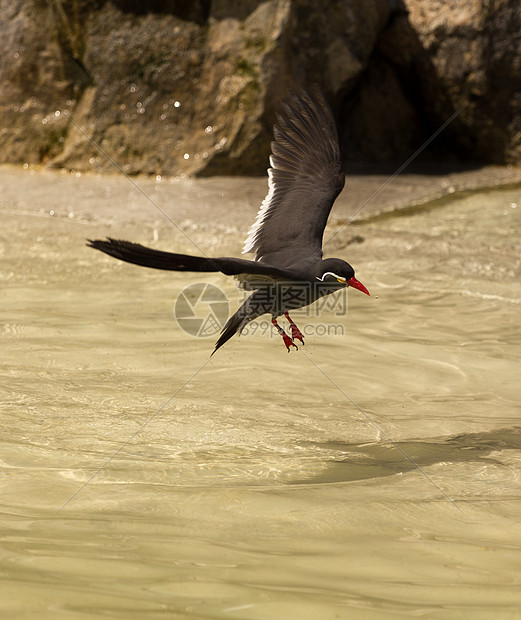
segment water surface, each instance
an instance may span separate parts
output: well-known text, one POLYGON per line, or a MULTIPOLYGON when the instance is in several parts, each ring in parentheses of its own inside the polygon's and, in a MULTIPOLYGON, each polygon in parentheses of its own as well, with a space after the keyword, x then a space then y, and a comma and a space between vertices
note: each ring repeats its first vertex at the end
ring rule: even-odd
MULTIPOLYGON (((180 618, 303 619, 423 617, 434 618, 515 618, 521 607, 519 572, 521 564, 521 436, 519 370, 521 346, 521 195, 517 188, 475 193, 414 211, 372 217, 342 231, 326 246, 328 254, 347 258, 373 296, 349 291, 347 315, 294 316, 309 332, 305 346, 287 355, 278 335, 257 333, 234 339, 209 360, 215 338, 194 338, 182 331, 174 320, 172 307, 183 286, 201 281, 201 275, 149 271, 120 263, 84 247, 84 238, 109 235, 148 243, 166 249, 195 252, 188 237, 209 254, 239 253, 245 231, 228 220, 189 219, 190 206, 203 192, 209 214, 222 208, 222 199, 238 206, 244 196, 252 212, 257 193, 245 194, 245 180, 226 180, 213 193, 207 181, 180 186, 181 231, 166 221, 141 196, 122 190, 105 191, 112 181, 82 179, 81 209, 66 184, 41 181, 58 206, 52 215, 33 198, 2 205, 4 226, 0 234, 1 400, 3 427, 1 443, 1 616, 7 618, 180 618), (107 200, 92 216, 86 191, 94 201, 102 193, 107 200), (341 325, 337 335, 320 336, 320 325, 341 325)), ((218 274, 204 279, 220 287, 235 305, 240 296, 233 282, 218 274)), ((341 212, 329 227, 326 239, 341 228, 341 212)))

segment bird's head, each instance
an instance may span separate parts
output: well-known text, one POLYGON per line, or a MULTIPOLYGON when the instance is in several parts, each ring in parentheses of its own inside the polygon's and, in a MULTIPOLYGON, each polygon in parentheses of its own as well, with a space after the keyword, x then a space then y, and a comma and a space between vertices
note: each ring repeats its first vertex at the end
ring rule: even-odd
POLYGON ((316 279, 324 283, 341 285, 350 286, 359 290, 368 295, 370 294, 366 287, 354 277, 354 270, 351 265, 340 259, 333 258, 322 260, 317 267, 317 271, 315 275, 316 279))

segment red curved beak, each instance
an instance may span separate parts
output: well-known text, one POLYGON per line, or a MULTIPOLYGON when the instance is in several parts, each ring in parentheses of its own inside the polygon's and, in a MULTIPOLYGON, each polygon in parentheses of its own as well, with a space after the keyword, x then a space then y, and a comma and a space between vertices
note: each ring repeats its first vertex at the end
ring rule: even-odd
POLYGON ((357 289, 364 293, 368 295, 370 295, 370 294, 366 287, 354 277, 353 277, 346 281, 347 285, 357 289))

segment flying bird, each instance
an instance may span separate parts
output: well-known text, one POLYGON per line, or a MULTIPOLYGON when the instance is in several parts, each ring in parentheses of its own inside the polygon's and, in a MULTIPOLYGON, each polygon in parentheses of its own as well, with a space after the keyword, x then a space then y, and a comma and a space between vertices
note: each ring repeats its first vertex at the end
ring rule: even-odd
POLYGON ((337 130, 330 108, 318 90, 294 94, 284 105, 275 125, 268 174, 268 191, 244 244, 243 253, 254 253, 253 260, 229 257, 194 256, 160 251, 127 241, 110 238, 103 240, 88 240, 88 245, 120 260, 146 267, 173 271, 218 272, 235 277, 243 288, 253 292, 226 323, 215 345, 214 353, 249 322, 268 312, 289 353, 297 340, 304 344, 303 334, 290 317, 289 311, 306 306, 326 295, 351 287, 369 295, 365 286, 355 278, 355 272, 351 265, 339 258, 322 258, 322 238, 330 211, 344 184, 337 130), (291 336, 286 333, 276 320, 283 315, 288 319, 291 336))

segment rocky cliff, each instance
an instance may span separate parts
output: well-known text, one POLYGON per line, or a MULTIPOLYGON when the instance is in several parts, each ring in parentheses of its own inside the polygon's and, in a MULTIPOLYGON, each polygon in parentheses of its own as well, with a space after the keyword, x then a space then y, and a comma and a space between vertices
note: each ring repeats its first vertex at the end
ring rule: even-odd
POLYGON ((521 6, 518 0, 269 0, 112 0, 0 0, 0 162, 43 163, 82 170, 110 170, 112 165, 105 154, 127 173, 172 174, 264 174, 274 115, 287 92, 313 82, 323 87, 337 114, 345 159, 366 162, 407 158, 457 109, 461 112, 431 148, 431 156, 451 156, 491 163, 521 163, 521 6))

